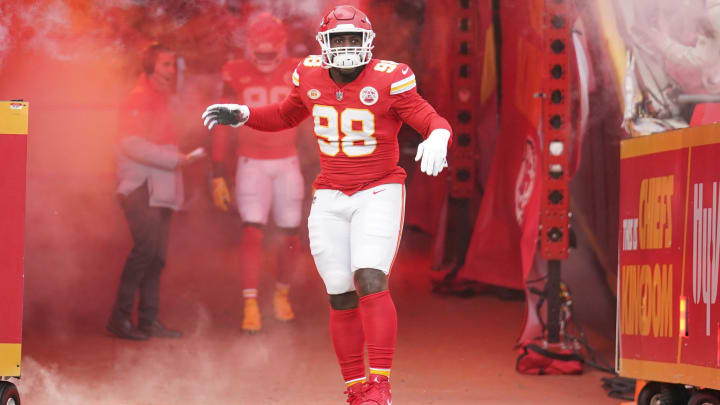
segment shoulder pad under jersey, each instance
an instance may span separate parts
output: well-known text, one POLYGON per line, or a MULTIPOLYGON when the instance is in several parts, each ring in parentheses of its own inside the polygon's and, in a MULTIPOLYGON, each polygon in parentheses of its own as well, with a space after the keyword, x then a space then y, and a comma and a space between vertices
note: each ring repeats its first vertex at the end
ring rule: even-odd
POLYGON ((416 81, 414 73, 410 67, 403 63, 398 63, 390 61, 379 61, 375 66, 375 70, 384 69, 391 75, 390 95, 397 95, 415 89, 416 85, 416 81))
POLYGON ((300 61, 292 75, 292 81, 295 86, 299 86, 301 78, 303 71, 307 69, 318 68, 322 68, 322 55, 310 55, 300 61))
POLYGON ((368 67, 371 71, 373 80, 383 83, 390 95, 395 95, 404 93, 413 89, 416 87, 415 76, 411 69, 405 64, 387 60, 376 60, 374 59, 368 67))

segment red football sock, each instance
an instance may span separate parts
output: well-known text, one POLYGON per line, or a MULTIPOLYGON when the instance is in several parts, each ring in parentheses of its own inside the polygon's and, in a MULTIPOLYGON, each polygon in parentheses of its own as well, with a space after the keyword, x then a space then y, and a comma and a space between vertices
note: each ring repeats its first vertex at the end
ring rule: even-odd
POLYGON ((348 383, 359 381, 365 378, 364 345, 365 341, 362 323, 358 308, 346 310, 336 310, 331 308, 330 313, 330 331, 331 337, 341 370, 344 381, 348 383))
POLYGON ((262 230, 253 226, 246 226, 243 230, 241 245, 240 249, 241 255, 241 259, 243 263, 242 274, 242 279, 243 289, 246 294, 249 290, 253 290, 257 293, 259 282, 259 277, 261 262, 263 234, 262 230))
POLYGON ((296 235, 285 235, 282 239, 280 243, 281 244, 279 252, 278 266, 276 278, 278 283, 289 285, 291 284, 291 280, 294 270, 297 266, 299 257, 299 236, 295 234, 296 235))
POLYGON ((395 348, 397 329, 397 315, 395 306, 388 290, 380 292, 371 294, 360 298, 360 303, 359 308, 366 339, 370 371, 372 373, 389 375, 392 364, 392 360, 395 348))

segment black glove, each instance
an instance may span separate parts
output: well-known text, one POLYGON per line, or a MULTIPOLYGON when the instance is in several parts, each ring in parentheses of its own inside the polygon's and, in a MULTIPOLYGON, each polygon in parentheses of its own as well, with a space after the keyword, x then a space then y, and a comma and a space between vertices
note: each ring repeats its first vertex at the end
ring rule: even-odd
POLYGON ((249 109, 246 105, 230 104, 215 104, 206 108, 206 109, 202 116, 204 120, 204 124, 209 130, 217 124, 224 125, 229 125, 236 127, 243 125, 249 117, 249 109))

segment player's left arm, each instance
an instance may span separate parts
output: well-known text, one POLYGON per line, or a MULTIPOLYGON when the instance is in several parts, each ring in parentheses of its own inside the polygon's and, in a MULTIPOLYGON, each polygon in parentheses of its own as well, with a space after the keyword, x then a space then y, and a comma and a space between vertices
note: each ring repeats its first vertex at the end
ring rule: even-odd
POLYGON ((435 109, 423 98, 417 93, 415 77, 410 68, 401 63, 396 70, 390 89, 390 95, 393 99, 392 109, 398 117, 422 135, 425 140, 419 145, 415 159, 417 161, 421 159, 421 171, 429 175, 435 176, 447 166, 447 149, 452 140, 452 129, 448 121, 437 113, 435 109))

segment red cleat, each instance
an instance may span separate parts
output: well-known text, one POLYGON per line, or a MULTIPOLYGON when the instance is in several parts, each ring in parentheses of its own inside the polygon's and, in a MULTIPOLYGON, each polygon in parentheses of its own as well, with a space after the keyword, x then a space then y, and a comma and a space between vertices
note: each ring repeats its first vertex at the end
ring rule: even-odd
POLYGON ((388 376, 371 374, 368 383, 365 384, 364 402, 358 402, 362 405, 392 405, 391 390, 388 376))
POLYGON ((367 389, 367 383, 355 383, 347 388, 347 390, 343 393, 348 395, 347 402, 351 405, 360 405, 365 404, 365 392, 367 389))

